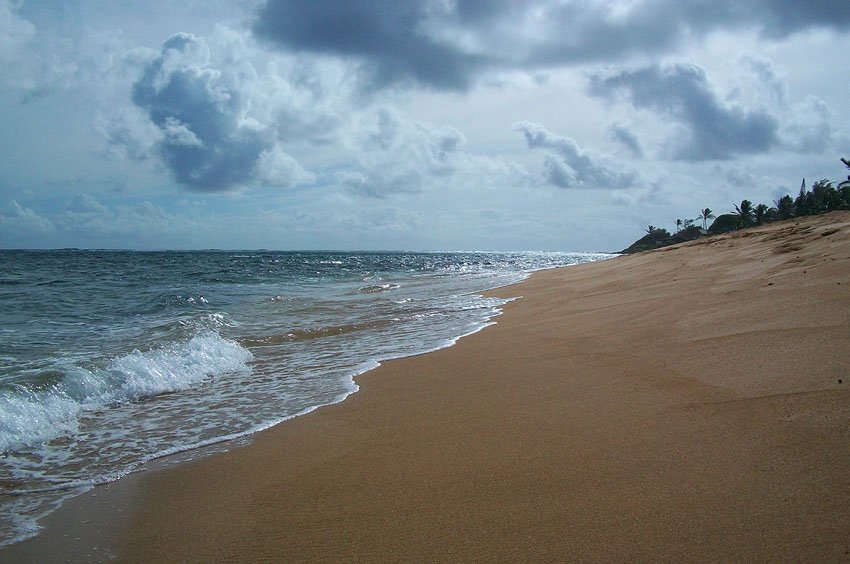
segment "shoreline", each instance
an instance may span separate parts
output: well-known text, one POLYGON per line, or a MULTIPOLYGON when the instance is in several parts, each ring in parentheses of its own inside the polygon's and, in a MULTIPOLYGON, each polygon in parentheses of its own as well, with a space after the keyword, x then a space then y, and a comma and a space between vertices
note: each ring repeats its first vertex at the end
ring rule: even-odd
MULTIPOLYGON (((485 320, 463 333, 443 340, 438 345, 426 346, 420 350, 386 357, 376 357, 365 361, 352 369, 351 373, 346 376, 347 390, 325 402, 309 406, 295 413, 256 426, 248 430, 171 449, 146 458, 129 471, 89 480, 81 480, 76 485, 51 488, 57 494, 52 510, 29 519, 36 528, 34 533, 24 533, 4 544, 0 544, 0 562, 3 550, 33 539, 42 533, 51 515, 71 500, 89 494, 95 489, 104 492, 116 483, 145 472, 162 470, 178 465, 196 461, 250 444, 254 436, 293 419, 307 415, 316 410, 342 402, 359 391, 358 378, 388 362, 410 357, 430 354, 455 345, 457 341, 483 330, 497 322, 493 320, 502 314, 502 306, 517 298, 506 298, 485 320)), ((525 271, 520 280, 505 283, 472 293, 482 295, 519 284, 536 272, 575 265, 569 264, 541 268, 525 271)), ((577 255, 584 254, 605 254, 601 253, 572 253, 577 255)))
POLYGON ((47 519, 47 529, 33 539, 0 550, 0 560, 144 559, 473 559, 838 559, 850 552, 850 492, 846 486, 846 461, 850 459, 848 382, 838 383, 850 365, 846 344, 850 318, 850 256, 850 213, 802 219, 618 259, 538 272, 521 283, 487 293, 504 297, 521 293, 525 298, 505 304, 497 323, 434 352, 392 360, 355 378, 361 392, 255 435, 250 444, 209 458, 133 475, 72 500, 47 519))
MULTIPOLYGON (((198 462, 251 445, 255 437, 293 420, 309 415, 316 411, 339 404, 360 391, 359 379, 389 363, 432 354, 454 346, 461 340, 480 332, 497 323, 495 319, 504 314, 504 307, 523 296, 506 297, 496 312, 474 329, 444 341, 441 345, 405 355, 370 360, 357 367, 348 378, 352 387, 329 402, 315 405, 271 423, 244 432, 180 449, 148 459, 133 470, 116 478, 79 486, 76 490, 57 500, 58 506, 49 513, 37 519, 38 531, 33 535, 0 546, 0 562, 5 562, 7 554, 22 554, 33 561, 112 560, 116 557, 111 547, 105 546, 118 532, 114 522, 98 519, 100 511, 110 512, 114 521, 121 522, 121 516, 113 514, 126 511, 128 492, 137 486, 131 482, 149 472, 161 472, 177 466, 198 462), (108 499, 98 501, 98 492, 108 499), (94 523, 101 530, 94 530, 94 523), (73 537, 73 544, 67 541, 73 537)), ((520 285, 538 272, 576 266, 585 263, 542 268, 527 272, 524 279, 477 292, 482 295, 494 295, 500 291, 520 285)))
MULTIPOLYGON (((230 443, 249 440, 252 435, 292 418, 304 415, 322 406, 340 402, 357 390, 355 378, 364 372, 373 369, 388 360, 432 352, 452 345, 457 339, 480 330, 492 323, 492 318, 500 313, 500 303, 483 305, 467 323, 442 331, 439 326, 428 328, 429 334, 422 334, 419 344, 414 338, 407 345, 362 351, 357 358, 363 362, 348 362, 346 369, 338 371, 334 395, 311 397, 312 406, 303 401, 299 410, 277 409, 273 405, 265 410, 267 416, 246 430, 239 430, 211 438, 209 433, 202 437, 184 434, 186 441, 157 452, 145 453, 134 463, 105 471, 88 479, 81 478, 72 484, 68 482, 43 488, 45 495, 35 500, 24 494, 16 498, 17 491, 4 496, 4 506, 9 512, 2 524, 4 536, 1 546, 10 546, 32 537, 40 530, 37 524, 64 502, 96 487, 111 483, 151 466, 156 467, 191 460, 206 452, 216 452, 230 443), (27 517, 11 517, 18 515, 27 517)), ((509 285, 528 276, 531 270, 522 270, 518 264, 513 272, 492 271, 497 276, 486 278, 476 291, 463 291, 460 295, 479 300, 481 292, 503 285, 509 285)), ((567 254, 570 260, 587 260, 589 253, 562 253, 558 260, 567 254)), ((547 261, 524 259, 527 264, 539 265, 547 261)), ((108 454, 111 445, 104 443, 96 450, 105 449, 108 454)), ((29 491, 38 492, 39 488, 30 488, 29 491)), ((428 295, 440 296, 439 292, 428 295)), ((18 491, 27 491, 25 486, 18 491)))

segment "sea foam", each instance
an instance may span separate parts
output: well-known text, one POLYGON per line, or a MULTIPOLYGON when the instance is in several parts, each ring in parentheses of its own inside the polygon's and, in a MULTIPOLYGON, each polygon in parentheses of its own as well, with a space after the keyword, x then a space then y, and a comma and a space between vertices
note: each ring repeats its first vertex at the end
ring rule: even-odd
POLYGON ((114 358, 104 368, 92 369, 72 365, 65 367, 62 379, 47 389, 35 390, 20 385, 0 392, 0 452, 14 451, 75 433, 82 413, 102 408, 111 404, 134 401, 164 393, 184 390, 198 385, 210 377, 244 369, 253 356, 248 350, 212 331, 197 334, 187 342, 146 351, 135 350, 128 354, 114 358))

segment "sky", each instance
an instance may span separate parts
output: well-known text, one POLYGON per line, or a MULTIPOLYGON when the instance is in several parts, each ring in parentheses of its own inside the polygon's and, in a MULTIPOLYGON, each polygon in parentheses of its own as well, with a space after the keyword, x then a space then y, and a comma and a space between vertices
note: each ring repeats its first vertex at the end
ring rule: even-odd
POLYGON ((801 179, 842 181, 848 172, 838 158, 850 155, 850 58, 850 3, 846 0, 362 0, 35 1, 0 0, 0 248, 487 250, 618 251, 637 239, 649 224, 674 230, 676 219, 694 219, 705 206, 724 214, 744 198, 767 204, 799 190, 801 179))

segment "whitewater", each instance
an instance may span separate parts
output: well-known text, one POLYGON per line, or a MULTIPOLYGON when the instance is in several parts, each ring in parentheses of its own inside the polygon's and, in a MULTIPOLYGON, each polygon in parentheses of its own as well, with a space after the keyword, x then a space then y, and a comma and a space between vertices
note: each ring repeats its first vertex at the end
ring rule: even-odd
POLYGON ((506 301, 482 296, 482 291, 520 281, 532 271, 609 258, 603 253, 468 253, 208 251, 204 252, 60 251, 0 251, 0 457, 0 547, 37 534, 39 520, 71 496, 138 470, 151 460, 182 460, 208 446, 239 438, 345 397, 356 390, 354 377, 386 360, 442 348, 492 322, 506 301))

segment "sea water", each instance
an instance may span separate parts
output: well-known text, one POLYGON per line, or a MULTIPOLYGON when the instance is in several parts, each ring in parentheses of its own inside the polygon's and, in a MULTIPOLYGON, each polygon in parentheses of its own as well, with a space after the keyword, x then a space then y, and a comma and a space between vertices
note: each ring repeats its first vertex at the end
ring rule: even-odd
POLYGON ((30 537, 38 531, 38 520, 71 496, 134 471, 150 461, 245 436, 318 407, 340 401, 357 388, 353 377, 385 360, 442 348, 488 324, 506 300, 483 297, 479 292, 520 281, 531 271, 586 262, 611 256, 600 253, 461 253, 219 252, 60 251, 0 251, 0 546, 30 537))

